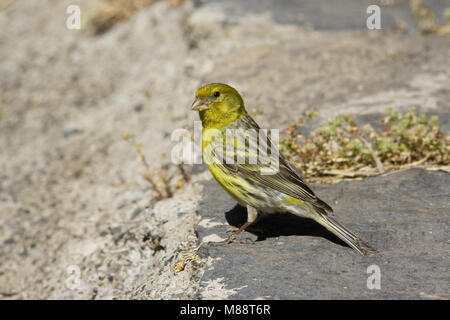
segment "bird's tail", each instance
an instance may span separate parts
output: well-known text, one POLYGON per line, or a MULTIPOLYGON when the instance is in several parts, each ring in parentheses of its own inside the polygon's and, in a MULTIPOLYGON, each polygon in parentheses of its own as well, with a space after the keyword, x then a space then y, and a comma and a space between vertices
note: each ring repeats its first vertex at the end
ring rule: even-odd
POLYGON ((356 251, 362 255, 362 256, 367 257, 369 253, 378 253, 378 251, 371 247, 349 230, 345 227, 332 218, 332 217, 320 214, 320 215, 315 217, 315 220, 346 243, 356 251))

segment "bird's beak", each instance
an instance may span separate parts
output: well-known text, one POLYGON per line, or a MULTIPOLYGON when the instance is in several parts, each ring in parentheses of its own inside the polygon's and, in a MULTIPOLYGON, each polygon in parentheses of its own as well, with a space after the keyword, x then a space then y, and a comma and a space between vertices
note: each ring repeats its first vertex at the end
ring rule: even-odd
POLYGON ((191 109, 197 111, 202 111, 210 109, 206 101, 200 98, 201 97, 196 97, 196 98, 193 103, 191 107, 191 109))

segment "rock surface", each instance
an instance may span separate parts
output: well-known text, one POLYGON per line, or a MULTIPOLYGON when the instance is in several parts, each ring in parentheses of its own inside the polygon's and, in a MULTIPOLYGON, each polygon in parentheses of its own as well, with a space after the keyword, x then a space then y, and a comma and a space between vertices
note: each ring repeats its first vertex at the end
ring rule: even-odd
MULTIPOLYGON (((153 189, 143 176, 146 168, 138 158, 136 147, 123 139, 124 134, 134 134, 148 163, 156 168, 171 165, 172 131, 181 128, 192 130, 192 122, 199 117, 188 109, 196 89, 209 80, 229 83, 241 92, 249 110, 257 108, 265 112, 255 118, 262 127, 282 128, 310 108, 321 112, 315 125, 344 112, 366 120, 378 117, 389 107, 403 112, 415 104, 419 111, 440 115, 444 130, 449 130, 450 37, 418 34, 412 25, 404 32, 389 31, 395 19, 408 16, 406 0, 382 9, 387 18, 383 32, 359 28, 366 17, 360 1, 345 0, 347 10, 327 10, 328 2, 317 1, 314 7, 303 1, 283 1, 281 8, 273 6, 280 1, 184 1, 179 7, 160 0, 100 36, 92 36, 84 25, 103 1, 69 0, 38 2, 19 0, 0 3, 0 298, 164 299, 175 298, 328 298, 429 298, 448 297, 448 273, 449 175, 441 172, 428 172, 416 169, 366 180, 314 186, 315 191, 336 209, 339 219, 383 252, 379 255, 364 260, 309 223, 286 217, 267 222, 266 239, 255 244, 199 248, 200 262, 187 262, 184 271, 176 273, 172 268, 205 237, 210 240, 224 235, 227 223, 238 224, 242 217, 238 209, 224 216, 234 205, 201 165, 192 168, 192 182, 172 197, 152 204, 153 189), (78 31, 66 29, 67 6, 75 2, 81 6, 83 28, 78 31), (381 271, 381 290, 366 289, 368 265, 377 264, 381 271)), ((438 15, 450 2, 440 0, 434 9, 438 15)))
MULTIPOLYGON (((366 179, 362 181, 342 182, 335 185, 314 185, 313 188, 320 197, 332 205, 337 219, 379 250, 379 254, 364 258, 343 244, 324 228, 314 222, 288 214, 278 214, 264 218, 254 228, 266 232, 254 231, 253 240, 262 239, 252 244, 233 244, 218 247, 204 244, 199 253, 204 257, 212 257, 214 261, 202 278, 199 294, 203 298, 211 298, 211 284, 218 279, 229 299, 417 299, 435 296, 449 297, 449 281, 448 236, 450 224, 449 211, 450 175, 440 172, 430 172, 420 169, 410 169, 398 173, 366 179), (367 283, 372 273, 370 266, 378 266, 380 273, 380 289, 369 289, 367 283)), ((202 219, 196 229, 200 239, 213 240, 226 237, 226 219, 239 227, 246 215, 245 209, 235 207, 235 202, 220 190, 220 186, 213 182, 207 182, 206 195, 200 202, 200 215, 202 219)), ((246 233, 239 237, 249 237, 246 233)))

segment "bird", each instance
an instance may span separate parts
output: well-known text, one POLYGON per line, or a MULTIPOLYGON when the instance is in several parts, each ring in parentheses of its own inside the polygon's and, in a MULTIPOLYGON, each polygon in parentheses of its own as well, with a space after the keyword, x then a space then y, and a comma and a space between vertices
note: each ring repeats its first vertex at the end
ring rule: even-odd
POLYGON ((327 229, 364 257, 379 252, 337 221, 334 217, 333 210, 327 203, 317 197, 296 168, 280 153, 274 138, 267 130, 261 129, 252 117, 246 111, 243 99, 236 89, 226 84, 220 83, 209 83, 198 89, 195 94, 195 99, 190 109, 198 111, 202 126, 202 155, 212 175, 228 194, 242 206, 247 207, 247 221, 229 236, 222 244, 227 244, 237 241, 237 236, 243 231, 266 215, 278 212, 287 212, 302 217, 312 219, 327 229))

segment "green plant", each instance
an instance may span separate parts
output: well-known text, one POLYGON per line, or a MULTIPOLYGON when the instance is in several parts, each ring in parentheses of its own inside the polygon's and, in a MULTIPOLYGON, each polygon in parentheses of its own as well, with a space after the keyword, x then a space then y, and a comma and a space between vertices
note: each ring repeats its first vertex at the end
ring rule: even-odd
POLYGON ((136 138, 134 134, 124 133, 123 139, 133 145, 138 155, 139 160, 142 164, 145 170, 141 175, 151 186, 154 193, 152 197, 151 201, 156 201, 172 197, 175 191, 183 188, 190 178, 185 171, 182 164, 176 165, 177 171, 171 175, 168 166, 164 167, 155 168, 147 161, 143 151, 144 146, 140 143, 136 143, 136 138))
POLYGON ((373 175, 412 166, 434 167, 438 166, 445 169, 449 165, 450 139, 440 131, 440 127, 437 116, 428 116, 417 113, 415 108, 411 108, 407 114, 396 113, 390 109, 386 110, 386 114, 381 123, 382 131, 378 132, 369 124, 359 127, 349 115, 343 115, 329 120, 327 125, 318 128, 311 137, 306 138, 299 134, 299 128, 303 125, 305 120, 301 118, 295 123, 289 125, 280 140, 281 150, 310 180, 333 181, 343 178, 355 178, 373 175))

